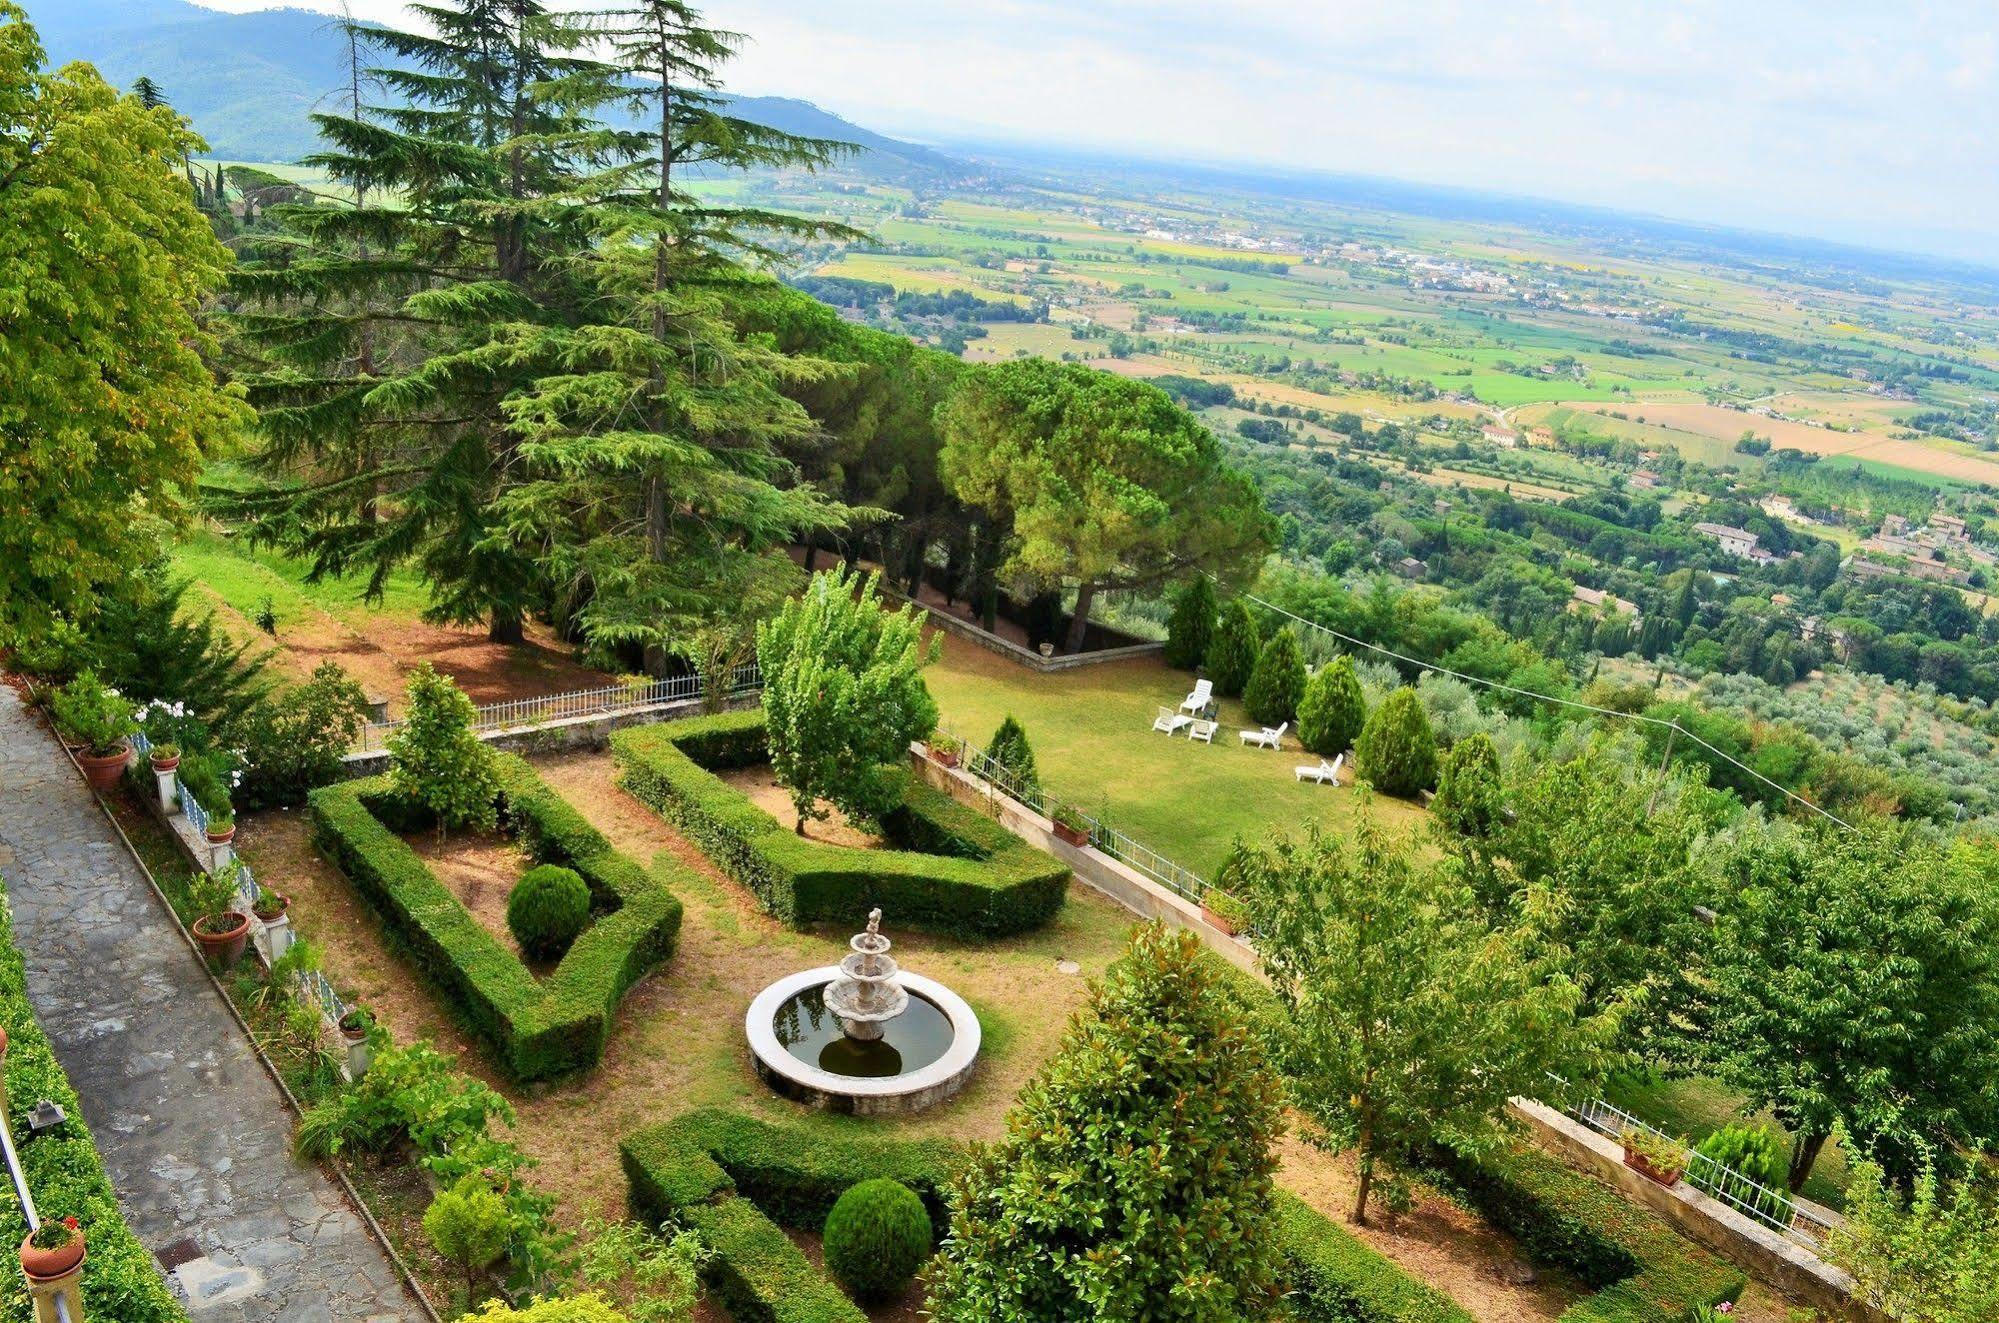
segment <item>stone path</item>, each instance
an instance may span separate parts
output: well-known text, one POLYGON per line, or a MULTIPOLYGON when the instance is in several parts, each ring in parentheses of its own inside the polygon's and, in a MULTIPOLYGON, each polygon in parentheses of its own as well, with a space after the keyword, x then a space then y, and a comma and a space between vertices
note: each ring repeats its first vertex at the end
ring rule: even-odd
POLYGON ((291 1113, 136 864, 55 742, 11 687, 0 684, 0 856, 36 1011, 79 1095, 129 1223, 187 1296, 193 1323, 414 1323, 423 1317, 390 1260, 333 1178, 290 1157, 291 1113))

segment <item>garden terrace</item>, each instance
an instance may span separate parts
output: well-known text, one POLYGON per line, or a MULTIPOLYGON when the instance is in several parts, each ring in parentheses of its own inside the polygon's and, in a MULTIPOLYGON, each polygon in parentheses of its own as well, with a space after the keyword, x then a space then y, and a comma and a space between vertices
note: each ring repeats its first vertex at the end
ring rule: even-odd
POLYGON ((390 931, 490 1043, 508 1072, 520 1080, 540 1079, 597 1063, 619 1002, 634 983, 673 953, 683 907, 665 883, 680 870, 671 860, 656 861, 651 873, 622 854, 518 758, 498 757, 501 821, 532 860, 574 868, 591 890, 593 919, 551 971, 539 980, 520 956, 477 919, 400 834, 428 828, 427 816, 400 797, 383 777, 338 784, 315 791, 308 802, 315 842, 387 922, 390 931))
POLYGON ((767 758, 763 713, 745 711, 617 732, 611 740, 624 788, 680 829, 728 874, 756 895, 768 913, 795 928, 823 922, 859 926, 877 906, 897 925, 969 938, 1009 936, 1044 925, 1061 908, 1069 879, 1068 867, 1024 843, 990 819, 910 777, 900 805, 879 824, 889 849, 832 845, 796 834, 715 773, 760 764, 767 758))

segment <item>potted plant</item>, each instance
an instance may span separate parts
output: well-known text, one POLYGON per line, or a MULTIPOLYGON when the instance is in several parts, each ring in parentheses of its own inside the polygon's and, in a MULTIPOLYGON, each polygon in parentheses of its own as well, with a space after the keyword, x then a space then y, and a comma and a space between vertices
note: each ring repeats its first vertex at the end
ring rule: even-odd
POLYGON ((181 762, 181 750, 178 744, 171 742, 153 743, 149 749, 149 760, 155 773, 162 775, 170 775, 175 772, 181 762))
POLYGON ((289 897, 259 885, 252 911, 264 928, 267 956, 273 962, 281 958, 291 944, 292 934, 288 916, 289 897))
POLYGON ((74 1216, 44 1222, 20 1242, 19 1258, 23 1272, 31 1280, 44 1282, 62 1278, 74 1271, 84 1258, 86 1249, 84 1237, 74 1216))
POLYGON ((103 685, 93 672, 84 671, 53 697, 50 708, 58 728, 77 749, 77 758, 93 791, 111 790, 132 758, 129 737, 139 728, 132 707, 116 690, 103 685))
POLYGON ((374 1023, 372 1014, 365 1006, 356 1005, 348 1008, 339 1019, 337 1026, 346 1050, 348 1074, 351 1080, 358 1080, 365 1074, 371 1063, 370 1031, 374 1023))
POLYGON ((1060 805, 1055 808, 1051 815, 1054 832, 1058 838, 1071 845, 1080 847, 1087 846, 1090 840, 1090 824, 1077 810, 1067 805, 1060 805))
POLYGON ((1234 936, 1242 932, 1248 925, 1247 907, 1231 893, 1211 887, 1203 892, 1200 907, 1203 919, 1227 935, 1234 936))
POLYGON ((215 872, 199 874, 189 884, 190 903, 197 916, 191 926, 191 931, 205 958, 214 965, 225 970, 233 967, 243 954, 249 934, 250 916, 238 910, 237 867, 226 867, 215 872))
POLYGON ((945 768, 955 768, 959 766, 961 745, 955 738, 941 732, 932 733, 927 742, 927 748, 932 759, 945 768))
POLYGON ((1662 1186, 1671 1187, 1679 1181, 1687 1165, 1686 1148, 1682 1143, 1650 1131, 1633 1128, 1623 1132, 1621 1138, 1626 1166, 1662 1186))

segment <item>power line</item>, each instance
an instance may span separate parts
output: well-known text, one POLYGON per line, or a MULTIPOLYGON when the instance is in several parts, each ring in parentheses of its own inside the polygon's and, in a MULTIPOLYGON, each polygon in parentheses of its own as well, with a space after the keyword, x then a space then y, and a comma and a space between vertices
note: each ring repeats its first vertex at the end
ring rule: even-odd
POLYGON ((1806 808, 1849 831, 1853 825, 1770 778, 1672 720, 1605 708, 1576 699, 1547 695, 1415 658, 1364 640, 1357 639, 1246 592, 1237 595, 1272 612, 1358 648, 1377 653, 1417 668, 1450 676, 1470 684, 1479 685, 1550 704, 1586 711, 1591 713, 1670 729, 1806 808))

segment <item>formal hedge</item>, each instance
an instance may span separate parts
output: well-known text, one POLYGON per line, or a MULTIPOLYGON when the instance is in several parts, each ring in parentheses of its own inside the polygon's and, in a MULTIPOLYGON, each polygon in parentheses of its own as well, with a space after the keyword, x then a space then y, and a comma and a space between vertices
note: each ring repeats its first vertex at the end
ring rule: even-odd
MULTIPOLYGON (((767 1223, 817 1231, 842 1192, 865 1179, 892 1178, 918 1193, 936 1228, 949 1225, 945 1197, 962 1152, 949 1141, 850 1139, 776 1125, 745 1114, 703 1109, 629 1135, 619 1145, 633 1211, 649 1223, 675 1217, 699 1227, 723 1208, 733 1229, 750 1220, 739 1206, 748 1202, 767 1223)), ((1468 1314, 1293 1196, 1279 1192, 1278 1229, 1288 1275, 1289 1303, 1303 1323, 1470 1323, 1468 1314)), ((796 1287, 793 1271, 804 1258, 779 1232, 777 1240, 744 1237, 729 1253, 749 1259, 730 1265, 721 1281, 711 1281, 740 1321, 848 1316, 778 1314, 770 1298, 741 1303, 730 1292, 753 1280, 773 1289, 796 1287)))
POLYGON ((483 927, 398 834, 428 829, 421 809, 396 795, 384 777, 323 786, 307 797, 314 843, 383 917, 394 935, 470 1024, 491 1043, 502 1066, 519 1081, 546 1078, 594 1065, 601 1055, 618 1004, 633 984, 673 953, 683 908, 666 884, 686 871, 668 856, 657 858, 650 872, 611 848, 609 842, 516 756, 498 757, 501 823, 536 862, 558 864, 578 872, 590 890, 595 920, 577 937, 555 968, 539 981, 517 955, 483 927))
MULTIPOLYGON (((23 958, 15 943, 12 916, 5 903, 5 883, 0 881, 0 1023, 9 1037, 4 1073, 8 1097, 15 1112, 45 1098, 61 1106, 69 1119, 60 1127, 21 1144, 19 1151, 26 1180, 44 1220, 75 1216, 85 1237, 87 1260, 82 1282, 87 1317, 130 1323, 187 1323, 188 1317, 147 1250, 127 1226, 83 1115, 83 1106, 62 1069, 28 999, 23 958)), ((11 1268, 0 1276, 0 1315, 8 1323, 30 1323, 34 1311, 19 1271, 11 1268)), ((27 1233, 23 1211, 11 1192, 0 1198, 0 1240, 15 1247, 27 1233)))
POLYGON ((1733 1265, 1682 1236, 1666 1222, 1613 1188, 1520 1141, 1478 1158, 1445 1147, 1436 1153, 1436 1167, 1494 1225, 1511 1232, 1536 1264, 1569 1270, 1598 1291, 1561 1314, 1562 1323, 1652 1323, 1660 1319, 1679 1319, 1697 1306, 1735 1300, 1747 1281, 1733 1265))
POLYGON ((1015 935, 1046 923, 1063 904, 1069 875, 1066 866, 1015 837, 998 823, 910 776, 901 804, 880 826, 894 848, 862 849, 830 845, 795 834, 714 773, 764 762, 767 756, 762 712, 753 710, 615 732, 611 746, 621 770, 620 784, 691 838, 723 871, 753 892, 767 913, 789 925, 800 928, 824 922, 858 925, 879 905, 896 925, 967 939, 1015 935))

